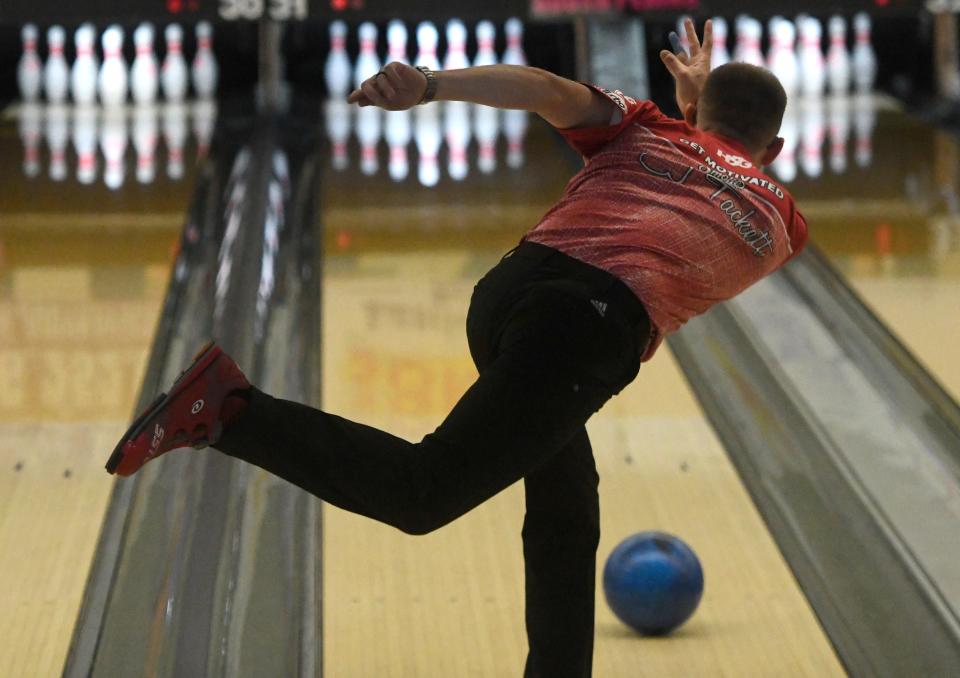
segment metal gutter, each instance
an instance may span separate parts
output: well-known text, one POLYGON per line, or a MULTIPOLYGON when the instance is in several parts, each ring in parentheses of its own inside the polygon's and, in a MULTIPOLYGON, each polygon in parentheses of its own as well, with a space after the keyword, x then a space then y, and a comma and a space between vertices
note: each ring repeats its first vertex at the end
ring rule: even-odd
POLYGON ((951 675, 960 664, 960 583, 955 565, 960 554, 960 474, 956 463, 960 431, 957 407, 871 313, 812 246, 790 266, 691 322, 669 341, 685 374, 842 660, 853 676, 951 675))
MULTIPOLYGON (((175 452, 127 480, 118 480, 105 521, 64 673, 68 676, 320 675, 319 519, 317 503, 297 488, 274 480, 262 471, 210 450, 175 452)), ((316 139, 314 122, 266 117, 234 124, 213 146, 214 155, 198 184, 140 399, 141 407, 176 376, 205 338, 214 337, 254 381, 282 397, 313 402, 319 309, 316 202, 316 139)))

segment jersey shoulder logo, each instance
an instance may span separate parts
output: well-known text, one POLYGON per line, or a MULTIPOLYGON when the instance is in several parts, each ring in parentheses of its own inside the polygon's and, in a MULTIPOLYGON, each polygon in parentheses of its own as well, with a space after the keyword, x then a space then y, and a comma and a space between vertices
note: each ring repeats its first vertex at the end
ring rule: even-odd
POLYGON ((636 100, 626 95, 619 90, 609 90, 602 87, 598 87, 599 90, 620 108, 623 112, 627 112, 629 106, 636 105, 636 100))
POLYGON ((717 148, 717 156, 729 165, 734 167, 745 168, 753 168, 753 163, 747 159, 741 156, 727 153, 720 148, 717 148))

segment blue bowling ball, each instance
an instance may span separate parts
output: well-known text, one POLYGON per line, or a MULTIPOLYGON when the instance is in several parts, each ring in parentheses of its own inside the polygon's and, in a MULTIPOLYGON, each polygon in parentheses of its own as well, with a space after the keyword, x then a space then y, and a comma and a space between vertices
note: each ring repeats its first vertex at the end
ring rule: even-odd
POLYGON ((614 549, 607 560, 603 574, 604 593, 609 606, 619 619, 643 635, 660 635, 667 634, 681 625, 694 613, 701 599, 704 586, 703 570, 694 551, 678 537, 657 531, 646 531, 628 537, 614 549))

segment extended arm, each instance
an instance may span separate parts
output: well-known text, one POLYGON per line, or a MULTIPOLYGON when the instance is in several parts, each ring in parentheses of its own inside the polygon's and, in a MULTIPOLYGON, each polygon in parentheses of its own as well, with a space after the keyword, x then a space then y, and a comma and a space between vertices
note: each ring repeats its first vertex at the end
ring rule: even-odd
MULTIPOLYGON (((493 65, 438 72, 437 100, 464 101, 502 108, 527 110, 537 113, 551 124, 561 129, 602 125, 609 124, 616 107, 611 101, 584 85, 561 77, 538 68, 507 65, 493 65)), ((348 97, 348 102, 363 106, 374 105, 390 110, 403 110, 413 107, 420 101, 427 84, 425 76, 415 68, 394 62, 386 66, 381 73, 367 80, 348 97)))

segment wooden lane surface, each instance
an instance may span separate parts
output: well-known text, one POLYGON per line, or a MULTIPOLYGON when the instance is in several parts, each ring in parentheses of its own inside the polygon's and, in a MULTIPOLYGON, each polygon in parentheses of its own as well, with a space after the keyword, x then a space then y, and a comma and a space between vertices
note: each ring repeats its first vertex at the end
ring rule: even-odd
MULTIPOLYGON (((589 425, 601 476, 602 536, 598 569, 617 542, 636 531, 659 528, 683 536, 700 555, 706 572, 706 594, 697 615, 680 632, 667 639, 642 639, 628 632, 608 611, 598 582, 596 669, 597 677, 763 675, 818 676, 843 675, 830 645, 719 444, 699 410, 667 349, 643 368, 637 381, 611 402, 589 425)), ((523 514, 523 488, 517 484, 451 525, 425 537, 415 537, 329 506, 324 508, 324 659, 326 675, 363 677, 468 676, 520 676, 526 651, 523 618, 523 577, 520 532, 523 514)), ((464 319, 478 261, 455 251, 431 255, 387 255, 328 261, 324 283, 324 402, 327 409, 415 441, 434 428, 475 375, 465 344, 464 319)))
MULTIPOLYGON (((0 270, 0 610, 0 676, 32 678, 61 675, 113 481, 102 468, 105 458, 128 423, 140 385, 147 353, 169 273, 165 264, 104 262, 103 266, 75 261, 69 264, 45 265, 41 256, 32 261, 0 270)), ((18 241, 9 238, 6 245, 17 252, 18 241)), ((51 250, 58 248, 56 238, 44 244, 51 250)), ((170 242, 157 258, 162 262, 170 242)))

